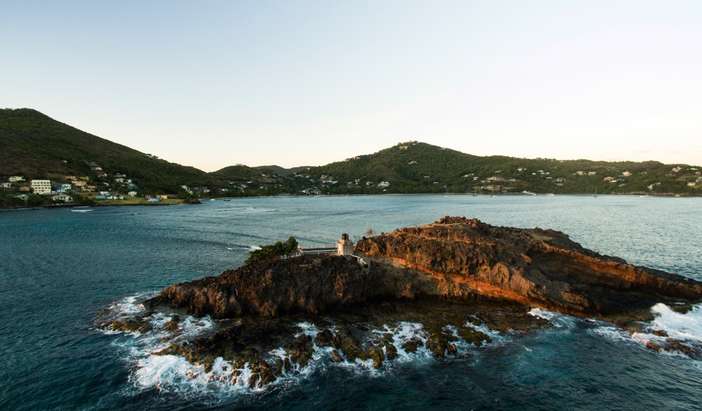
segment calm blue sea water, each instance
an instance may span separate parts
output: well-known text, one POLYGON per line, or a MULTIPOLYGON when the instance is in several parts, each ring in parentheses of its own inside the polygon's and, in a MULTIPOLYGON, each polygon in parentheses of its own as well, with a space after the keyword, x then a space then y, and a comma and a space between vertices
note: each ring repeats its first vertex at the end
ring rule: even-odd
POLYGON ((134 378, 135 365, 115 335, 108 335, 93 328, 96 312, 125 297, 159 289, 172 283, 215 274, 240 264, 251 246, 295 235, 306 245, 332 243, 342 231, 360 236, 367 228, 386 232, 396 227, 431 222, 444 215, 472 215, 492 224, 526 227, 538 226, 563 230, 585 246, 629 261, 702 279, 702 199, 667 198, 546 196, 528 197, 421 196, 295 197, 239 199, 208 202, 200 206, 100 208, 81 214, 65 209, 0 212, 0 409, 196 409, 200 408, 295 409, 604 409, 700 409, 702 401, 702 365, 685 357, 655 353, 611 328, 583 320, 560 318, 554 327, 506 342, 465 359, 408 363, 382 373, 371 373, 340 367, 322 367, 307 377, 257 393, 218 393, 169 390, 140 386, 134 378))

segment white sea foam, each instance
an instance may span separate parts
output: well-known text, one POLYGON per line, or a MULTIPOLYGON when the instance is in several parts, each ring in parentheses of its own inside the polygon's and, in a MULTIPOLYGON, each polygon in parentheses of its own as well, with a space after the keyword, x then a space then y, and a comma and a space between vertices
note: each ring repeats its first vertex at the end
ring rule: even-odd
POLYGON ((398 354, 397 360, 400 362, 409 362, 419 360, 426 360, 432 358, 432 353, 425 347, 428 337, 428 335, 424 329, 423 325, 419 323, 407 322, 399 322, 396 327, 390 328, 385 325, 385 329, 391 332, 393 344, 397 350, 398 354), (412 340, 418 340, 422 342, 417 348, 417 350, 413 353, 406 351, 403 345, 412 340))
POLYGON ((248 363, 244 364, 242 368, 236 369, 228 362, 220 357, 216 358, 208 373, 202 365, 190 363, 182 357, 171 355, 149 355, 148 357, 138 360, 133 379, 138 386, 145 389, 154 388, 164 391, 201 393, 208 391, 238 393, 245 393, 259 391, 265 388, 258 384, 253 387, 250 386, 252 373, 248 363))
POLYGON ((529 315, 549 321, 556 317, 558 313, 553 312, 540 308, 532 308, 528 313, 529 315))
MULTIPOLYGON (((651 345, 665 347, 667 340, 671 339, 681 341, 686 345, 702 348, 702 304, 694 306, 690 311, 684 314, 679 313, 662 303, 657 303, 650 309, 655 318, 644 327, 642 331, 630 333, 614 325, 595 321, 598 325, 588 331, 613 341, 634 343, 643 347, 651 345)), ((667 355, 686 356, 681 353, 671 352, 663 350, 660 354, 667 355)))
POLYGON ((459 336, 457 327, 452 325, 448 325, 443 327, 443 331, 453 336, 455 339, 452 343, 456 348, 456 352, 459 354, 463 354, 476 347, 473 344, 466 341, 459 336))
POLYGON ((146 294, 136 294, 138 295, 129 296, 122 299, 110 305, 108 308, 109 311, 118 316, 126 316, 138 314, 144 311, 145 309, 144 305, 139 302, 146 294))
POLYGON ((702 305, 695 305, 689 312, 682 314, 674 311, 668 306, 659 302, 653 306, 651 310, 655 317, 651 324, 651 328, 665 331, 669 337, 682 340, 691 341, 702 342, 702 305))
MULTIPOLYGON (((505 341, 505 337, 497 331, 490 329, 487 325, 483 324, 476 324, 470 321, 466 321, 465 326, 469 327, 488 336, 492 341, 492 343, 499 343, 505 341)), ((485 345, 485 343, 482 344, 485 345)))
POLYGON ((183 321, 179 323, 179 328, 182 332, 183 336, 188 337, 196 337, 208 331, 214 329, 215 325, 212 319, 208 316, 200 318, 193 317, 188 315, 183 321))
POLYGON ((241 208, 237 211, 239 211, 244 214, 252 214, 265 213, 274 212, 278 210, 273 208, 253 207, 244 207, 246 208, 241 208))
POLYGON ((550 311, 540 308, 532 308, 528 313, 529 315, 546 320, 551 323, 554 327, 559 328, 572 328, 575 324, 575 320, 573 317, 566 315, 550 311))
POLYGON ((301 322, 296 324, 296 325, 301 331, 295 334, 295 337, 299 337, 301 335, 305 335, 310 337, 314 339, 317 335, 319 331, 317 327, 313 324, 308 322, 301 322))
MULTIPOLYGON (((622 329, 616 326, 609 324, 602 324, 594 327, 595 328, 588 329, 588 333, 603 337, 609 340, 616 341, 632 342, 632 337, 629 333, 622 329)), ((597 324, 601 324, 598 321, 597 324)))

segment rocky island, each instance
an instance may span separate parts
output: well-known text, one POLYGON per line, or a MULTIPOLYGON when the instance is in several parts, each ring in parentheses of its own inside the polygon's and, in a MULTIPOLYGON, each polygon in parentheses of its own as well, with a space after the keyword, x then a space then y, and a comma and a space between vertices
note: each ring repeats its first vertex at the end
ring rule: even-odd
MULTIPOLYGON (((209 316, 218 322, 218 327, 208 335, 171 344, 155 354, 182 356, 207 370, 223 358, 233 371, 227 376, 235 383, 246 368, 248 384, 255 388, 266 385, 282 374, 304 368, 319 349, 336 362, 365 362, 377 368, 401 355, 423 350, 438 358, 456 355, 463 346, 479 347, 492 339, 491 331, 521 333, 548 325, 543 319, 528 313, 534 308, 609 321, 634 332, 641 332, 652 318, 651 307, 661 302, 683 312, 702 300, 702 283, 682 276, 630 264, 619 258, 602 255, 582 247, 563 233, 553 230, 498 227, 462 217, 445 217, 432 224, 401 229, 360 240, 349 255, 285 255, 256 260, 221 275, 170 286, 144 303, 145 311, 139 318, 113 320, 106 326, 116 330, 144 331, 153 325, 147 320, 155 310, 171 310, 175 313, 164 327, 178 331, 181 315, 209 316), (398 338, 397 329, 418 323, 423 332, 407 338, 398 338), (310 325, 308 332, 300 332, 300 324, 310 325)), ((659 338, 646 343, 650 349, 678 351, 695 358, 702 357, 702 347, 697 343, 670 338, 662 330, 648 329, 659 338)))

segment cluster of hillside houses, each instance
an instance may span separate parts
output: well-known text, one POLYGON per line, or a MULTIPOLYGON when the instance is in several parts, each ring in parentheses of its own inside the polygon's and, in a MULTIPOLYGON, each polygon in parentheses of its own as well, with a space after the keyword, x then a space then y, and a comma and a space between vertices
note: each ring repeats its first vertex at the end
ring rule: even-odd
POLYGON ((16 197, 22 199, 26 199, 29 194, 33 194, 45 196, 50 196, 54 202, 60 202, 69 203, 73 201, 71 194, 74 188, 71 183, 67 183, 53 182, 47 179, 32 179, 27 181, 24 176, 9 176, 5 182, 0 183, 0 189, 6 191, 17 192, 16 197))
POLYGON ((99 200, 115 200, 127 197, 136 197, 138 188, 127 175, 119 173, 109 176, 97 163, 91 162, 87 164, 95 175, 95 180, 88 176, 65 175, 54 179, 28 179, 20 175, 9 176, 6 181, 0 182, 0 191, 15 193, 15 197, 26 200, 29 195, 51 196, 51 200, 55 203, 72 203, 76 194, 99 200))

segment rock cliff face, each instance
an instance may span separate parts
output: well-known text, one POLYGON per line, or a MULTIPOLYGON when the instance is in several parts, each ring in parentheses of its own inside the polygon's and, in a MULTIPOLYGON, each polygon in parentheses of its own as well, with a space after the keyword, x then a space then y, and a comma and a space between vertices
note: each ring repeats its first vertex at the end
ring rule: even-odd
POLYGON ((464 298, 473 294, 512 300, 532 305, 537 305, 572 314, 635 317, 649 314, 650 307, 657 302, 688 303, 702 300, 702 283, 681 276, 629 264, 619 258, 600 255, 575 243, 564 233, 552 230, 507 228, 488 225, 477 220, 460 217, 445 217, 433 224, 416 227, 399 229, 391 233, 364 239, 357 244, 356 251, 381 262, 422 273, 435 284, 437 294, 450 297, 464 298))
POLYGON ((164 304, 179 308, 185 308, 189 313, 197 315, 211 315, 216 318, 229 318, 249 315, 265 317, 272 317, 293 313, 320 314, 341 306, 359 304, 374 300, 412 297, 418 292, 422 294, 433 294, 434 283, 422 274, 381 264, 366 266, 359 263, 355 257, 322 255, 263 261, 246 265, 234 270, 226 271, 217 277, 210 277, 186 283, 171 285, 147 303, 151 306, 164 304))

